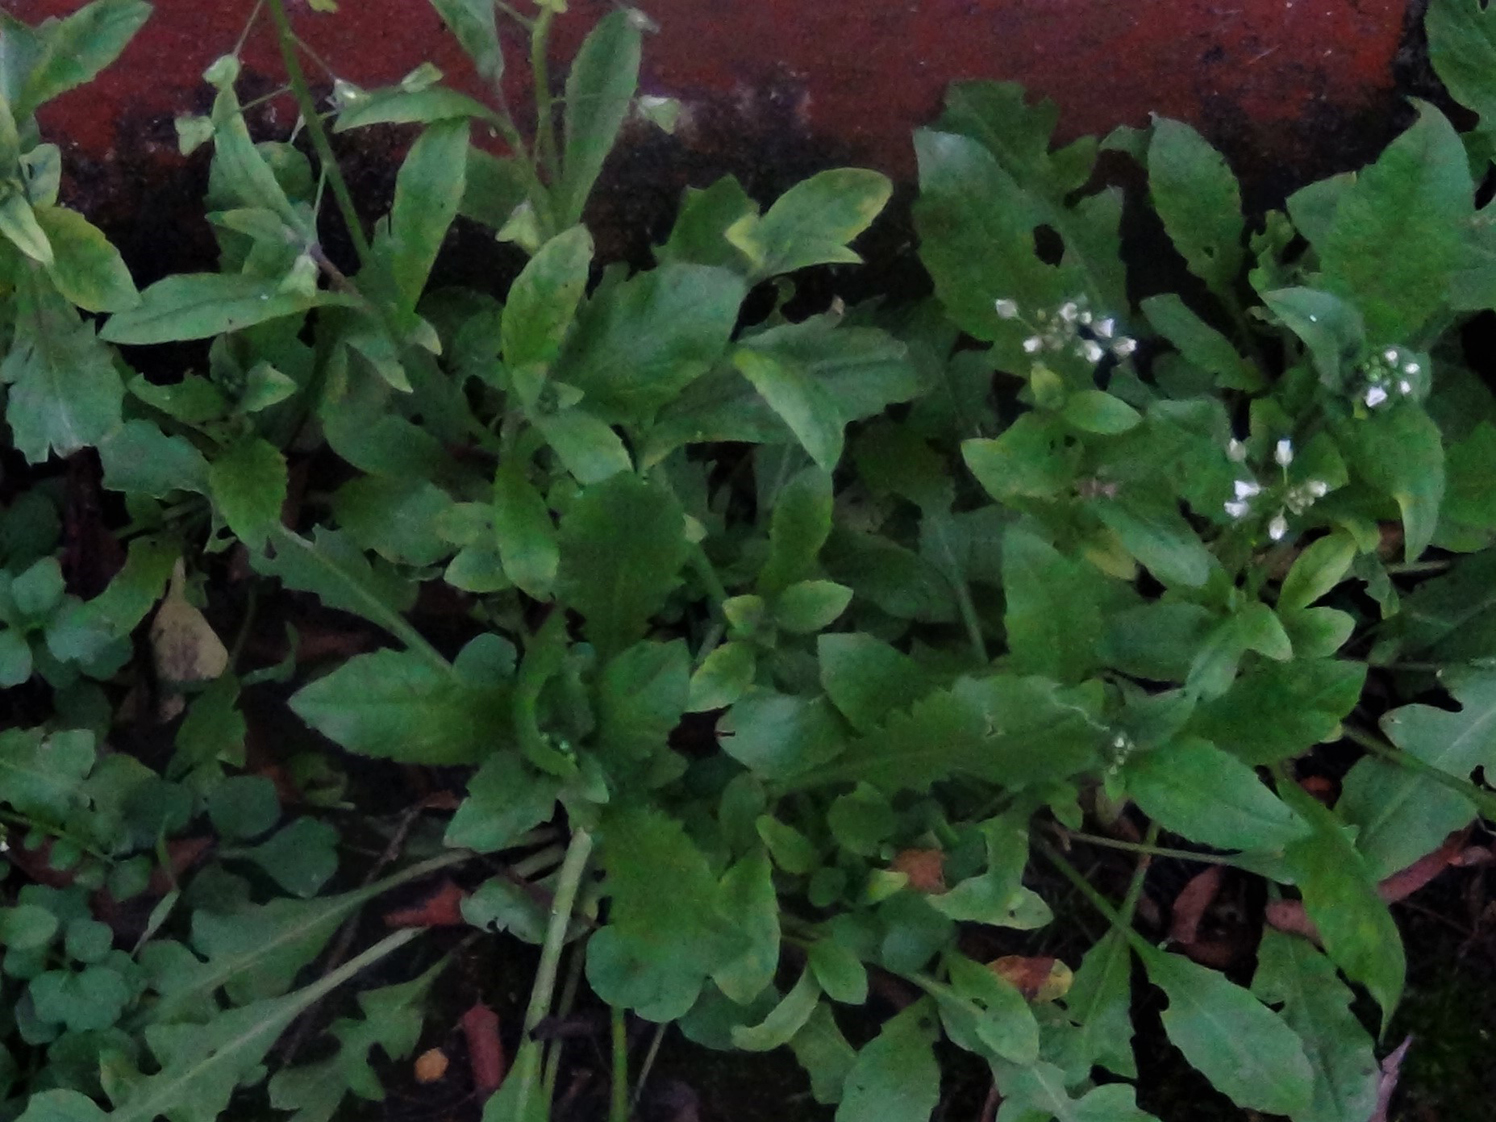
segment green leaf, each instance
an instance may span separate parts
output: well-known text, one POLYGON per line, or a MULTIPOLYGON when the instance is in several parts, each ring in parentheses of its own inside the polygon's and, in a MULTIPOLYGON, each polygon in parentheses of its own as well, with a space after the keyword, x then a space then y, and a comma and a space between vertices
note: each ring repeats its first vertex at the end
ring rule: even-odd
POLYGON ((104 472, 104 485, 113 490, 162 498, 176 491, 194 491, 205 495, 209 492, 208 464, 196 447, 184 436, 168 436, 150 421, 133 420, 116 429, 99 443, 98 449, 104 472))
POLYGON ((1199 843, 1223 849, 1278 850, 1308 834, 1309 826, 1262 783, 1253 770, 1204 739, 1184 738, 1166 746, 1132 755, 1124 766, 1127 789, 1142 810, 1164 828, 1199 843))
POLYGON ((273 536, 274 556, 251 555, 251 565, 258 573, 278 577, 287 588, 314 593, 327 607, 361 616, 411 644, 411 629, 399 614, 414 602, 414 588, 387 569, 376 569, 345 533, 318 525, 309 540, 280 527, 273 536))
POLYGON ((733 363, 789 428, 805 449, 822 469, 828 472, 834 470, 842 454, 844 422, 834 402, 822 387, 799 370, 780 361, 772 355, 743 347, 733 354, 733 363))
POLYGON ((573 61, 565 89, 562 173, 553 195, 554 218, 558 227, 569 226, 578 221, 607 155, 613 147, 637 86, 641 49, 641 31, 632 12, 619 9, 601 18, 589 33, 573 61))
POLYGON ((22 904, 0 909, 0 943, 15 951, 26 951, 45 947, 59 930, 59 919, 53 912, 38 904, 22 904))
POLYGON ((75 211, 58 206, 38 206, 33 209, 36 221, 51 246, 54 256, 49 268, 49 274, 60 293, 73 304, 91 312, 119 312, 138 305, 140 298, 130 274, 119 253, 108 241, 100 230, 75 211))
POLYGON ((609 661, 598 678, 597 693, 598 742, 601 747, 641 760, 665 748, 670 732, 678 725, 688 699, 690 658, 684 640, 677 639, 666 643, 644 641, 633 645, 609 661))
POLYGON ((282 508, 286 501, 288 482, 286 462, 280 451, 263 439, 252 437, 231 445, 212 462, 208 470, 209 493, 219 514, 238 538, 253 552, 262 549, 268 537, 280 523, 282 508))
POLYGON ((506 457, 500 464, 494 483, 494 532, 505 573, 515 585, 536 599, 547 599, 557 574, 559 559, 556 531, 547 505, 525 474, 516 457, 506 457))
MULTIPOLYGON (((773 870, 766 850, 759 846, 730 867, 721 880, 723 910, 746 939, 748 944, 741 954, 718 967, 711 978, 726 996, 741 1005, 749 1004, 772 985, 780 957, 780 928, 778 899, 773 881, 773 870)), ((785 1041, 777 1039, 771 1048, 785 1041)))
POLYGON ((459 210, 462 215, 496 230, 504 226, 517 207, 524 203, 529 188, 528 167, 516 157, 500 158, 470 144, 467 155, 464 194, 459 210))
POLYGON ((291 708, 310 726, 348 750, 361 754, 404 762, 437 765, 476 763, 494 749, 496 730, 505 727, 508 711, 508 690, 499 684, 477 689, 437 667, 418 652, 383 650, 351 658, 331 673, 307 685, 291 698, 291 708))
POLYGON ((1350 303, 1330 293, 1299 286, 1262 293, 1264 303, 1307 347, 1323 385, 1333 390, 1342 390, 1347 376, 1359 360, 1366 343, 1366 329, 1361 313, 1350 303))
POLYGON ((1185 360, 1215 378, 1218 386, 1252 391, 1261 389, 1264 383, 1261 373, 1239 353, 1233 343, 1224 335, 1198 317, 1176 294, 1168 293, 1144 299, 1140 305, 1151 326, 1174 346, 1185 360))
POLYGON ((338 861, 337 849, 338 833, 331 824, 307 817, 296 819, 261 844, 243 852, 242 856, 260 868, 284 890, 294 896, 308 898, 314 896, 337 871, 338 861))
POLYGON ((1258 947, 1258 963, 1251 990, 1264 1001, 1281 1005, 1281 1017, 1300 1036, 1313 1073, 1313 1096, 1310 1105, 1295 1115, 1295 1122, 1360 1122, 1373 1116, 1378 1095, 1379 1069, 1370 1037, 1350 1008, 1354 995, 1339 979, 1333 965, 1310 941, 1267 928, 1258 947))
POLYGON ((398 85, 364 92, 338 114, 332 131, 340 133, 377 124, 436 124, 477 118, 489 124, 496 124, 500 119, 491 109, 467 95, 445 86, 436 85, 414 90, 398 85))
POLYGON ((244 775, 230 777, 224 780, 210 792, 207 800, 210 817, 214 827, 224 838, 236 840, 249 839, 265 833, 275 825, 280 817, 280 803, 273 781, 263 776, 244 775))
MULTIPOLYGON (((1358 826, 1357 846, 1373 864, 1377 877, 1389 875, 1429 852, 1447 833, 1464 825, 1474 817, 1474 806, 1467 800, 1404 768, 1369 768, 1370 761, 1362 761, 1347 779, 1345 815, 1358 826)), ((1381 729, 1401 749, 1440 770, 1467 780, 1477 767, 1496 771, 1496 675, 1477 673, 1457 681, 1450 688, 1461 709, 1454 712, 1424 704, 1403 706, 1382 716, 1381 729)))
POLYGON ((46 1022, 65 1025, 68 1031, 77 1033, 107 1029, 117 1022, 130 998, 129 989, 120 973, 106 966, 90 966, 76 973, 62 970, 47 971, 32 979, 27 990, 37 1017, 46 1022))
POLYGON ((631 471, 633 464, 627 449, 615 431, 602 420, 579 406, 551 415, 536 418, 536 424, 548 443, 569 472, 583 485, 599 483, 619 473, 631 471))
POLYGON ((779 198, 761 218, 748 211, 725 231, 728 241, 742 251, 752 264, 751 280, 759 280, 818 264, 857 264, 862 260, 847 244, 865 230, 882 210, 893 191, 890 180, 878 172, 854 168, 826 170, 798 183, 779 198))
POLYGON ((1061 416, 1071 425, 1085 432, 1107 435, 1115 435, 1131 430, 1141 422, 1142 418, 1136 409, 1119 398, 1099 390, 1082 390, 1068 397, 1061 411, 1061 416))
POLYGON ((79 1091, 68 1089, 53 1089, 36 1093, 29 1098, 20 1117, 25 1122, 106 1122, 109 1117, 94 1101, 79 1091))
POLYGON ((997 438, 975 438, 962 441, 961 450, 966 465, 988 494, 1002 502, 1022 498, 1055 499, 1072 485, 1079 463, 1078 451, 1065 438, 1063 427, 1054 420, 1036 413, 1028 413, 1021 416, 997 438))
POLYGON ((1364 985, 1382 1009, 1382 1030, 1384 1034, 1402 993, 1407 968, 1399 931, 1377 889, 1377 881, 1336 814, 1291 782, 1283 787, 1282 796, 1312 827, 1314 832, 1289 846, 1286 855, 1310 918, 1317 927, 1328 955, 1349 978, 1364 985))
POLYGON ((936 1019, 929 1000, 918 1001, 885 1023, 878 1036, 861 1050, 846 1077, 843 1097, 836 1113, 836 1122, 927 1122, 940 1098, 940 1070, 931 1047, 936 1035, 936 1019))
POLYGON ((761 1023, 751 1026, 735 1026, 732 1030, 732 1043, 738 1049, 750 1052, 769 1051, 786 1043, 803 1027, 819 1003, 821 992, 813 971, 807 967, 802 973, 796 984, 761 1023))
POLYGON ((1401 511, 1404 528, 1406 560, 1415 561, 1430 544, 1436 529, 1445 487, 1444 450, 1439 428, 1422 409, 1408 402, 1379 411, 1358 422, 1349 422, 1340 429, 1340 444, 1354 474, 1370 486, 1394 499, 1401 511))
POLYGON ((1234 288, 1243 266, 1243 223, 1239 185, 1223 157, 1188 124, 1164 118, 1155 118, 1147 155, 1150 196, 1170 238, 1194 274, 1204 280, 1215 294, 1234 303, 1234 288))
POLYGON ((17 119, 25 119, 40 105, 64 92, 86 83, 116 59, 152 12, 151 6, 141 0, 95 0, 48 27, 41 36, 42 51, 32 64, 23 87, 11 108, 17 119))
POLYGON ((815 1101, 822 1104, 836 1103, 841 1099, 846 1078, 856 1062, 856 1054, 841 1032, 829 1007, 823 1003, 817 1006, 800 1030, 788 1043, 797 1060, 810 1077, 815 1101))
POLYGON ((863 780, 888 792, 926 790, 932 783, 954 776, 968 776, 1013 787, 1062 778, 1094 764, 1103 730, 1092 715, 1099 697, 1090 689, 1063 690, 1046 679, 998 675, 981 678, 961 678, 949 689, 928 694, 908 710, 892 713, 876 732, 852 742, 836 761, 795 777, 793 786, 799 788, 852 780, 863 780))
POLYGON ((141 374, 130 379, 127 387, 131 394, 169 416, 186 424, 195 426, 222 418, 230 409, 229 402, 220 388, 207 378, 195 375, 187 375, 178 382, 159 385, 148 381, 141 374))
POLYGON ((4 412, 16 447, 32 464, 45 460, 51 451, 62 457, 96 443, 120 424, 123 386, 108 350, 99 344, 93 330, 50 286, 33 281, 17 285, 14 336, 8 353, 0 364, 0 381, 10 386, 4 412))
POLYGON ((46 734, 44 730, 11 728, 0 734, 0 798, 19 813, 44 819, 63 820, 74 806, 82 805, 81 783, 95 764, 94 734, 81 730, 63 731, 46 734))
POLYGON ((533 364, 548 365, 556 359, 586 285, 593 249, 591 236, 584 227, 574 226, 546 242, 526 265, 511 287, 501 321, 502 354, 505 362, 513 368, 533 364))
POLYGON ((678 822, 655 810, 639 807, 613 811, 604 818, 602 859, 611 906, 608 925, 588 941, 586 970, 588 981, 604 1002, 636 1009, 646 1019, 662 1021, 682 1016, 695 1001, 708 975, 736 956, 741 947, 722 914, 722 890, 703 855, 678 822))
POLYGON ((697 265, 666 264, 600 290, 580 314, 575 335, 555 376, 584 392, 588 408, 611 422, 643 421, 676 399, 685 387, 712 368, 726 351, 746 289, 743 278, 725 269, 697 265))
POLYGON ((774 602, 774 619, 779 627, 794 634, 812 634, 830 625, 845 611, 852 598, 852 590, 846 586, 825 580, 808 580, 794 583, 781 592, 774 602))
POLYGON ((1164 991, 1170 1003, 1162 1015, 1165 1032, 1188 1061, 1238 1106, 1274 1114, 1296 1115, 1312 1102, 1313 1074, 1301 1040, 1283 1019, 1219 973, 1174 954, 1138 948, 1151 981, 1164 991))
POLYGON ((820 635, 817 648, 821 683, 831 701, 857 731, 865 733, 878 726, 890 711, 905 709, 930 690, 934 683, 915 660, 869 634, 856 632, 820 635))
POLYGON ((743 271, 745 265, 740 252, 727 239, 726 232, 747 215, 757 215, 758 208, 734 176, 721 177, 705 190, 687 186, 668 240, 664 246, 657 247, 655 257, 662 264, 674 262, 714 266, 743 271))
POLYGON ((868 993, 868 977, 866 968, 856 954, 832 936, 818 940, 811 944, 808 953, 808 965, 823 992, 834 1001, 860 1007, 866 1002, 868 993))
POLYGON ((1281 614, 1306 608, 1330 592, 1345 577, 1358 551, 1354 540, 1349 534, 1340 532, 1318 539, 1303 550, 1290 569, 1281 586, 1276 607, 1281 614))
POLYGON ((1087 677, 1095 664, 1096 652, 1102 633, 1104 605, 1114 596, 1107 579, 1089 562, 1068 558, 1031 531, 1014 526, 1004 533, 1002 550, 1005 609, 1003 620, 1014 669, 1021 673, 1045 675, 1063 682, 1077 682, 1087 677))
POLYGON ((952 1037, 969 1050, 1019 1064, 1032 1064, 1037 1060, 1040 1046, 1039 1025, 1029 1004, 1014 986, 987 967, 958 954, 945 957, 951 989, 957 1000, 939 998, 942 1017, 952 1037))
POLYGON ((1072 1053, 1067 1056, 1067 1065, 1088 1072, 1092 1066, 1100 1066, 1126 1078, 1136 1078, 1137 1068, 1132 1046, 1133 1026, 1131 1011, 1131 952, 1123 931, 1113 927, 1084 955, 1065 1000, 1070 1017, 1080 1029, 1072 1053))
POLYGON ((642 637, 651 618, 679 582, 678 574, 688 554, 683 511, 672 495, 631 474, 622 473, 583 489, 562 520, 560 528, 560 562, 556 585, 557 595, 583 615, 587 635, 605 660, 642 637))
POLYGON ((1367 674, 1364 664, 1352 661, 1301 658, 1279 663, 1256 663, 1234 681, 1225 693, 1200 705, 1192 719, 1189 730, 1228 748, 1240 761, 1253 766, 1274 763, 1303 753, 1316 744, 1337 738, 1340 722, 1359 702, 1367 674))
POLYGON ((62 599, 66 586, 59 561, 52 557, 46 557, 37 561, 9 581, 9 598, 22 618, 40 619, 51 613, 62 599))
POLYGON ((280 281, 239 274, 187 273, 168 276, 145 289, 137 306, 111 316, 99 336, 106 341, 123 345, 140 345, 208 338, 284 317, 299 315, 320 304, 345 303, 349 300, 334 293, 284 290, 280 281))
POLYGON ((468 125, 465 119, 442 121, 426 128, 412 145, 398 173, 388 229, 388 264, 400 296, 402 311, 412 312, 426 285, 432 267, 464 194, 468 125))
POLYGON ((730 641, 714 648, 691 675, 686 711, 695 713, 723 708, 736 702, 753 684, 757 662, 754 645, 748 642, 730 641))
POLYGON ((1094 500, 1089 507, 1117 537, 1126 551, 1163 583, 1194 588, 1204 585, 1216 561, 1175 504, 1169 501, 1153 501, 1140 496, 1126 500, 1094 500))
POLYGON ((724 752, 764 779, 781 779, 804 772, 836 756, 843 748, 843 730, 833 709, 824 699, 809 699, 763 691, 752 691, 735 703, 719 724, 724 752))
POLYGON ((757 588, 764 596, 775 596, 794 583, 816 575, 816 560, 831 531, 833 505, 831 475, 820 468, 807 468, 790 479, 775 497, 770 514, 769 553, 758 576, 757 588))
POLYGON ((511 845, 530 830, 549 820, 553 816, 558 785, 552 777, 539 775, 514 752, 501 751, 490 755, 468 781, 468 796, 459 806, 448 826, 445 839, 447 845, 486 853, 499 851, 511 845))
POLYGON ((33 670, 33 658, 29 644, 22 632, 13 628, 0 629, 0 689, 9 689, 23 684, 31 678, 33 670))
POLYGON ((34 261, 50 269, 54 261, 54 252, 46 234, 38 222, 31 206, 22 194, 12 193, 0 200, 0 232, 19 250, 34 261))
POLYGON ((1463 262, 1462 235, 1474 215, 1473 186, 1464 147, 1449 121, 1431 104, 1419 103, 1419 120, 1388 146, 1345 192, 1336 209, 1334 223, 1319 252, 1325 287, 1357 302, 1373 339, 1391 342, 1409 341, 1447 301, 1450 279, 1463 262))
POLYGON ((488 0, 432 0, 433 5, 471 59, 479 77, 492 81, 502 77, 504 61, 497 33, 494 8, 488 0))

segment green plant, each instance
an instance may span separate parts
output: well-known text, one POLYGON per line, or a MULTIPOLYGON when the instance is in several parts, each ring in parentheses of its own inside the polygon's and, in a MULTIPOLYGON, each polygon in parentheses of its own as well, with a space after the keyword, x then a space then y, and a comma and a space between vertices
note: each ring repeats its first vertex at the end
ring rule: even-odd
MULTIPOLYGON (((489 0, 432 0, 495 92, 487 105, 447 87, 429 66, 384 91, 335 82, 330 113, 314 99, 282 0, 265 0, 315 162, 291 141, 254 142, 236 94, 236 55, 214 62, 212 115, 178 121, 184 147, 213 142, 208 208, 221 255, 219 271, 169 276, 139 293, 101 232, 56 203, 59 151, 39 140, 32 111, 112 60, 148 11, 143 3, 97 0, 68 19, 28 29, 7 16, 0 122, 0 277, 10 446, 31 465, 96 447, 105 487, 124 496, 128 560, 97 597, 66 591, 56 488, 40 470, 0 515, 0 679, 32 716, 0 735, 0 813, 31 877, 0 913, 9 1004, 0 1093, 23 1119, 212 1119, 264 1075, 275 1038, 333 989, 416 937, 404 930, 304 979, 346 918, 385 890, 484 853, 517 862, 465 896, 466 921, 542 948, 518 1054, 485 1119, 548 1118, 562 1047, 530 1031, 589 989, 614 1010, 613 1122, 630 1112, 626 1012, 717 1048, 792 1050, 842 1122, 917 1122, 940 1098, 939 1037, 991 1067, 1004 1122, 1137 1119, 1130 1017, 1133 960, 1167 999, 1163 1027, 1188 1061, 1242 1107, 1311 1122, 1364 1122, 1376 1093, 1373 1036, 1349 1009, 1355 983, 1389 1019, 1403 987, 1403 950, 1378 886, 1491 809, 1493 678, 1496 402, 1459 330, 1496 302, 1489 210, 1474 204, 1493 149, 1484 125, 1462 135, 1430 104, 1369 168, 1311 185, 1250 223, 1228 166, 1192 128, 1172 121, 1052 149, 1053 112, 1008 84, 959 83, 935 127, 919 132, 916 225, 934 297, 786 317, 798 269, 858 262, 851 245, 885 207, 891 184, 863 169, 823 171, 762 210, 732 178, 690 192, 649 269, 599 264, 581 215, 606 156, 635 110, 669 123, 670 107, 634 98, 644 17, 618 10, 593 28, 557 97, 547 72, 554 3, 506 15, 528 39, 538 123, 527 136, 502 99, 503 45, 489 0), (325 755, 287 762, 306 813, 284 822, 283 792, 246 760, 243 695, 291 682, 293 713, 356 759, 474 768, 451 821, 393 836, 414 863, 334 896, 344 784, 325 755), (1262 879, 1274 900, 1249 987, 1147 940, 1135 926, 1149 856, 1186 856, 1262 879), (245 642, 277 587, 379 628, 388 644, 326 666, 246 665, 245 642), (1118 236, 1121 191, 1089 188, 1100 147, 1127 153, 1147 171, 1148 198, 1191 281, 1132 303, 1118 236), (365 230, 328 136, 375 124, 418 125, 387 214, 365 230), (1042 949, 1056 887, 1070 881, 1108 932, 1039 987, 970 957, 979 945, 1042 949), (459 213, 529 255, 506 296, 427 283, 459 213), (133 682, 137 704, 185 712, 160 768, 107 748, 114 711, 133 682), (1330 808, 1299 786, 1295 763, 1343 737, 1365 749, 1330 808), (842 1032, 876 972, 909 999, 859 1051, 842 1032), (1123 847, 1141 856, 1118 901, 1070 864, 1076 847, 1123 847), (135 374, 136 346, 201 339, 203 372, 135 374), (461 594, 458 626, 424 631, 415 600, 423 585, 461 594), (335 263, 321 247, 329 191, 357 260, 335 263), (154 696, 129 640, 156 604, 154 696), (203 616, 205 582, 239 618, 231 650, 203 616), (508 156, 472 146, 472 122, 497 128, 508 156)), ((359 994, 363 1017, 333 1023, 337 1052, 270 1077, 269 1103, 305 1122, 329 1118, 347 1093, 380 1096, 368 1056, 413 1049, 434 964, 359 994)), ((1496 105, 1496 21, 1472 0, 1438 0, 1428 20, 1433 63, 1466 106, 1496 105)))

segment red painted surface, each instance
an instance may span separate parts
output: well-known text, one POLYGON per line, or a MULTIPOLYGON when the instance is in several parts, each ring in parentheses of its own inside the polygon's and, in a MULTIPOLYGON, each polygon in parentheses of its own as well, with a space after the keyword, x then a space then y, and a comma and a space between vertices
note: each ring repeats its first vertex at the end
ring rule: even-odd
MULTIPOLYGON (((662 30, 646 44, 644 81, 647 91, 715 104, 749 103, 767 86, 792 90, 805 129, 837 139, 871 163, 895 172, 910 170, 909 130, 933 119, 944 87, 955 78, 1013 79, 1060 104, 1062 133, 1103 132, 1118 124, 1142 124, 1154 110, 1271 150, 1287 125, 1364 111, 1389 91, 1407 0, 697 0, 639 0, 662 30)), ((143 146, 168 158, 171 131, 142 124, 205 105, 200 71, 235 42, 253 0, 157 0, 156 13, 125 54, 92 91, 69 95, 43 111, 49 135, 95 157, 143 146)), ((343 77, 367 87, 393 81, 429 58, 461 86, 473 88, 461 53, 425 0, 346 0, 337 14, 319 15, 293 0, 293 17, 304 38, 343 77)), ((572 12, 559 21, 557 57, 564 60, 608 0, 574 0, 572 12)), ((248 71, 281 73, 267 25, 252 35, 243 57, 248 71)), ((8 7, 28 23, 77 8, 79 0, 10 0, 8 7)), ((511 93, 521 97, 525 84, 520 42, 510 41, 511 93)))

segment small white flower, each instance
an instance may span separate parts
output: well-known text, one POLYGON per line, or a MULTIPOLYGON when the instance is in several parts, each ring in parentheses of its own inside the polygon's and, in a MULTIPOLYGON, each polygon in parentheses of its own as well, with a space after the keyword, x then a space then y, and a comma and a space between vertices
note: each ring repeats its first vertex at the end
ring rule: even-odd
POLYGON ((1308 316, 1309 322, 1318 322, 1318 318, 1317 314, 1310 313, 1308 316))
POLYGON ((1311 479, 1304 484, 1305 491, 1315 499, 1323 498, 1329 492, 1329 486, 1325 481, 1317 479, 1311 479))
POLYGON ((1413 387, 1410 381, 1403 379, 1397 383, 1399 392, 1404 395, 1410 395, 1413 391, 1413 387))
POLYGON ((1092 364, 1099 363, 1106 353, 1103 347, 1095 341, 1087 339, 1083 341, 1080 349, 1083 357, 1092 364))
POLYGON ((1111 317, 1106 317, 1096 322, 1094 326, 1095 334, 1104 339, 1110 339, 1114 333, 1115 327, 1115 320, 1111 317))
POLYGON ((1247 450, 1245 445, 1242 441, 1235 439, 1231 439, 1228 443, 1226 451, 1228 459, 1234 462, 1241 463, 1245 461, 1247 450))
POLYGON ((1078 316, 1078 308, 1076 303, 1072 301, 1064 303, 1058 310, 1060 318, 1066 323, 1074 323, 1078 316))
POLYGON ((1293 447, 1290 439, 1285 437, 1277 441, 1274 450, 1274 460, 1279 465, 1285 467, 1291 464, 1294 456, 1293 447))
POLYGON ((1261 492, 1261 486, 1255 482, 1246 480, 1236 480, 1234 484, 1234 492, 1236 499, 1241 500, 1250 499, 1261 492))
POLYGON ((1093 317, 1091 311, 1082 310, 1079 314, 1078 319, 1080 324, 1084 326, 1091 326, 1093 317))
POLYGON ((1229 501, 1224 504, 1224 509, 1227 514, 1234 519, 1239 520, 1246 516, 1249 513, 1250 507, 1248 503, 1244 501, 1229 501))
POLYGON ((1128 737, 1124 734, 1117 734, 1113 739, 1113 748, 1120 750, 1128 747, 1128 737))
POLYGON ((1275 542, 1279 541, 1287 534, 1288 526, 1286 516, 1281 511, 1269 522, 1268 531, 1270 539, 1275 542))
POLYGON ((1112 346, 1113 353, 1119 357, 1126 357, 1134 353, 1137 348, 1137 344, 1136 340, 1130 337, 1121 337, 1112 346))
POLYGON ((1016 318, 1019 312, 1019 307, 1016 301, 1008 298, 1000 298, 995 301, 994 306, 997 315, 1004 320, 1010 320, 1016 318))
POLYGON ((1039 336, 1031 336, 1024 340, 1023 348, 1026 353, 1032 354, 1036 353, 1041 349, 1042 341, 1039 336))
POLYGON ((1421 369, 1418 363, 1411 361, 1403 365, 1402 369, 1403 373, 1410 376, 1417 375, 1421 369))
POLYGON ((1389 365, 1397 362, 1399 356, 1398 351, 1394 348, 1388 347, 1383 353, 1383 358, 1389 365))
POLYGON ((1388 393, 1383 387, 1374 385, 1366 389, 1363 400, 1367 408, 1375 408, 1388 400, 1388 393))

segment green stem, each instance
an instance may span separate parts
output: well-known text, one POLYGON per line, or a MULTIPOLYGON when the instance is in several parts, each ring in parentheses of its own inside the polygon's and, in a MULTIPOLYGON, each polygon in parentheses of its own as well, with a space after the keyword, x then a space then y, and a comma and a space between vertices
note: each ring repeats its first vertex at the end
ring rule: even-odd
POLYGON ((334 195, 362 266, 367 266, 371 259, 371 247, 364 232, 349 190, 339 168, 324 126, 319 115, 298 55, 297 40, 286 13, 284 0, 268 0, 268 5, 276 30, 278 43, 284 66, 312 144, 324 169, 328 172, 334 195))
POLYGON ((643 1093, 646 1082, 654 1064, 661 1046, 669 1022, 661 1022, 656 1025, 639 1071, 632 1102, 636 1110, 643 1093))
POLYGON ((1041 839, 1035 839, 1034 845, 1076 888, 1111 925, 1122 932, 1124 936, 1140 953, 1145 954, 1154 949, 1132 927, 1130 922, 1116 909, 1052 846, 1041 839))
POLYGON ((1150 858, 1159 853, 1156 843, 1160 830, 1158 822, 1151 822, 1145 835, 1144 843, 1139 848, 1140 858, 1135 867, 1121 910, 1121 917, 1127 926, 1131 927, 1140 897, 1150 858))
POLYGON ((539 161, 553 185, 560 182, 560 170, 553 116, 553 100, 550 89, 548 63, 548 39, 555 12, 551 7, 545 7, 530 29, 530 57, 537 112, 535 148, 535 158, 539 161))
MULTIPOLYGON (((574 831, 561 867, 552 901, 549 920, 536 977, 523 1023, 524 1037, 527 1042, 535 1028, 551 1009, 560 959, 570 924, 574 904, 593 847, 593 838, 587 830, 578 828, 574 831)), ((523 1070, 515 1118, 530 1118, 532 1113, 531 1099, 535 1092, 536 1064, 523 1070)))
POLYGON ((1237 862, 1229 856, 1197 852, 1174 848, 1156 846, 1144 843, 1137 843, 1081 832, 1065 830, 1068 839, 1102 847, 1140 854, 1235 867, 1239 867, 1237 862))
POLYGON ((24 827, 28 830, 43 833, 57 840, 66 841, 76 846, 85 853, 107 863, 112 863, 111 858, 85 840, 70 833, 64 827, 48 824, 21 813, 12 811, 0 811, 0 822, 24 827))
POLYGON ((608 1122, 628 1122, 630 1111, 628 1084, 627 1032, 624 1011, 621 1006, 611 1006, 612 1070, 610 1104, 608 1122))
POLYGON ((1346 724, 1342 729, 1345 738, 1379 757, 1408 771, 1426 778, 1470 800, 1487 819, 1496 820, 1496 794, 1476 786, 1470 781, 1443 770, 1365 731, 1346 724))

